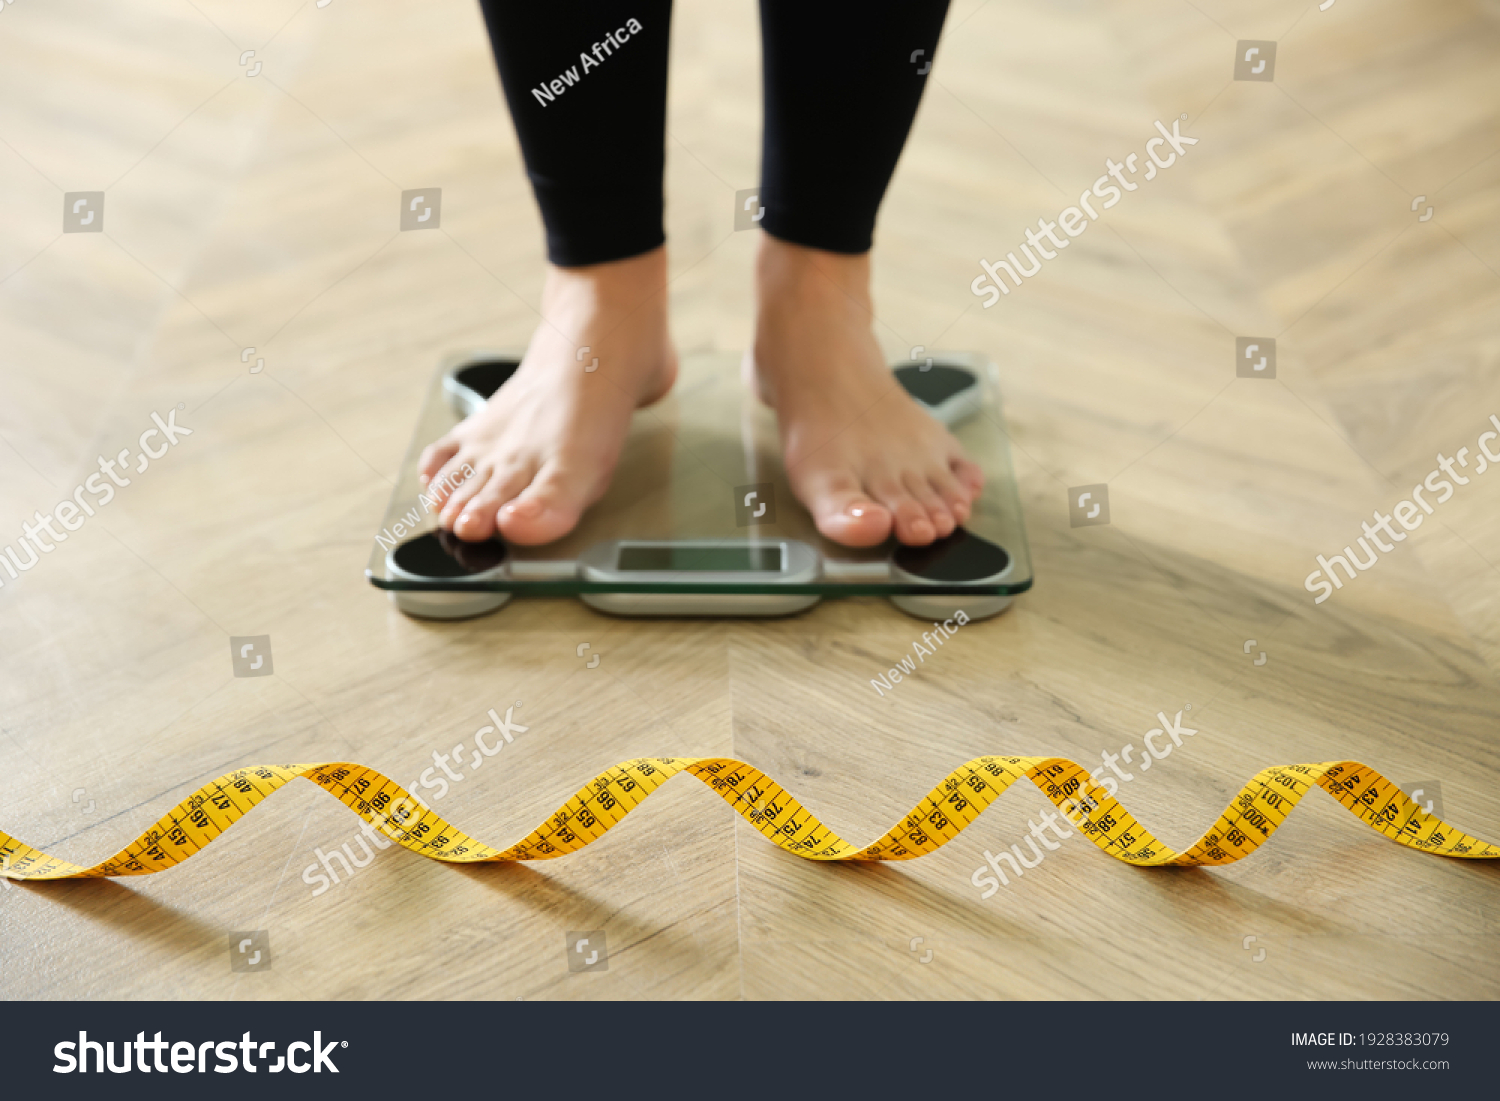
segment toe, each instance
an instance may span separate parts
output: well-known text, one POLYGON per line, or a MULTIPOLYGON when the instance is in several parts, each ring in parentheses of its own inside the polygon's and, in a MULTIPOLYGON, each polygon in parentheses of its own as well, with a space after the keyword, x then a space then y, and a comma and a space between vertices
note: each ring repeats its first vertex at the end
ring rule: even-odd
POLYGON ((895 528, 898 539, 903 543, 910 545, 925 545, 933 542, 937 535, 935 526, 922 507, 914 500, 908 499, 897 512, 895 528))
POLYGON ((459 450, 459 442, 450 436, 446 436, 425 447, 418 464, 420 482, 424 487, 430 483, 434 475, 448 463, 459 450))
MULTIPOLYGON (((457 475, 461 482, 449 493, 440 513, 439 520, 441 526, 452 531, 455 522, 464 509, 466 504, 482 489, 492 476, 492 468, 483 463, 473 475, 465 478, 460 468, 457 475)), ((439 477, 447 476, 448 472, 446 467, 439 477)))
POLYGON ((950 467, 957 479, 968 492, 971 503, 973 499, 978 497, 984 485, 985 477, 981 467, 966 458, 959 457, 950 462, 950 467))
POLYGON ((424 476, 425 496, 438 507, 440 512, 445 510, 444 506, 473 474, 474 470, 468 455, 462 451, 458 451, 448 458, 430 477, 424 476))
POLYGON ((844 546, 857 547, 873 546, 884 542, 890 536, 892 521, 890 511, 870 497, 852 474, 846 471, 815 471, 793 479, 793 489, 799 499, 814 517, 817 529, 825 537, 844 546))
POLYGON ((957 525, 956 520, 942 497, 934 487, 926 475, 918 471, 908 471, 902 480, 911 494, 926 512, 938 538, 943 538, 951 534, 957 525))
POLYGON ((453 522, 451 530, 461 539, 470 542, 479 542, 490 538, 497 532, 496 517, 498 505, 484 506, 482 502, 470 501, 453 522))
POLYGON ((928 473, 928 481, 934 492, 940 496, 957 525, 965 523, 972 513, 971 498, 968 490, 957 478, 949 468, 939 468, 928 473))
MULTIPOLYGON (((554 458, 546 462, 528 486, 499 510, 498 523, 501 534, 511 542, 524 545, 546 544, 562 537, 575 527, 589 501, 589 487, 595 483, 595 475, 586 472, 586 467, 575 467, 554 458)), ((609 471, 603 471, 603 483, 607 484, 609 471)))
POLYGON ((453 525, 453 532, 466 541, 482 541, 495 535, 499 530, 498 510, 525 489, 531 478, 532 470, 513 466, 505 472, 497 472, 465 503, 453 525))
POLYGON ((898 540, 908 545, 924 545, 932 542, 937 536, 936 529, 925 508, 908 491, 901 480, 891 477, 876 481, 871 487, 876 498, 889 509, 894 518, 894 530, 898 540))

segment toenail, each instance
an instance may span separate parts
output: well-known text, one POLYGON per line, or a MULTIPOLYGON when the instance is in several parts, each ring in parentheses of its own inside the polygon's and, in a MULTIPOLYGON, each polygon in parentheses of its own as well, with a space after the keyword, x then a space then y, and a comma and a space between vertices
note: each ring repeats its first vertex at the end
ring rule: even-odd
POLYGON ((542 506, 540 502, 533 500, 524 500, 507 504, 504 509, 512 515, 530 519, 539 516, 542 511, 542 506))
POLYGON ((477 521, 477 517, 472 511, 464 511, 458 517, 454 525, 466 527, 477 521))
POLYGON ((866 515, 869 511, 869 506, 864 504, 857 503, 849 505, 846 511, 851 517, 860 518, 866 515))

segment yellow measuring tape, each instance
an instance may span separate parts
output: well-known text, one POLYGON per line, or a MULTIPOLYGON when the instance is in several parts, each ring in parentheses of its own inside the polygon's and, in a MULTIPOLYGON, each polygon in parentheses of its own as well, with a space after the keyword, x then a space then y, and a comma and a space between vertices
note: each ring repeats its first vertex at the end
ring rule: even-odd
POLYGON ((202 787, 114 857, 88 868, 52 857, 0 831, 0 874, 20 881, 154 874, 194 856, 272 792, 299 776, 319 785, 404 848, 444 862, 463 863, 549 859, 579 850, 604 834, 674 774, 685 771, 708 785, 766 837, 787 851, 811 860, 904 860, 930 853, 954 838, 1013 782, 1030 778, 1097 847, 1132 866, 1223 866, 1248 855, 1267 839, 1314 784, 1321 787, 1365 823, 1401 845, 1450 857, 1497 858, 1500 848, 1458 830, 1422 809, 1374 769, 1355 761, 1269 767, 1256 774, 1213 825, 1191 848, 1180 854, 1158 840, 1101 788, 1090 785, 1087 770, 1066 758, 984 756, 958 767, 882 838, 860 849, 842 840, 765 773, 733 758, 636 758, 603 771, 523 840, 500 852, 459 831, 394 782, 373 769, 350 763, 256 766, 233 771, 202 787))

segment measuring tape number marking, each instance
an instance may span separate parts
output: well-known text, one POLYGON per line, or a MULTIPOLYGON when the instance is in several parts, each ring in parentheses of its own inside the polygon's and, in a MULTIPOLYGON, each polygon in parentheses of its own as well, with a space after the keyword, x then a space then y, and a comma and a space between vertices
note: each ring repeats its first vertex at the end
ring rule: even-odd
POLYGON ((1467 858, 1498 858, 1500 848, 1456 829, 1418 806, 1391 782, 1363 763, 1348 761, 1268 767, 1255 775, 1196 843, 1180 854, 1157 839, 1101 788, 1090 785, 1087 770, 1069 759, 1054 757, 981 756, 957 768, 881 838, 861 848, 842 840, 764 772, 733 758, 635 758, 601 772, 524 839, 499 851, 461 832, 389 778, 370 768, 349 762, 255 766, 235 770, 201 787, 123 850, 89 868, 45 854, 0 830, 0 876, 16 880, 49 880, 155 874, 198 853, 272 792, 298 777, 319 785, 399 845, 435 860, 464 863, 552 859, 579 850, 615 826, 659 786, 681 771, 691 774, 714 790, 764 836, 787 852, 816 861, 906 860, 931 853, 956 837, 1012 783, 1029 778, 1089 840, 1116 859, 1141 867, 1226 865, 1247 856, 1267 840, 1305 794, 1318 785, 1364 823, 1402 845, 1438 855, 1467 858))

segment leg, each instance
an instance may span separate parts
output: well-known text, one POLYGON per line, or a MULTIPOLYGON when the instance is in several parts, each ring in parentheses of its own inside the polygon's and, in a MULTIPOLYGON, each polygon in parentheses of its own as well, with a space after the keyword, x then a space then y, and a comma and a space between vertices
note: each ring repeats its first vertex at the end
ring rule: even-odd
POLYGON ((903 543, 924 544, 949 534, 966 519, 982 484, 980 468, 965 458, 957 442, 895 383, 873 335, 869 256, 875 217, 917 108, 926 78, 918 71, 933 55, 948 0, 829 0, 813 5, 790 0, 761 0, 764 60, 765 122, 761 188, 764 235, 757 264, 757 317, 753 361, 759 393, 779 414, 787 470, 793 488, 828 538, 850 545, 876 545, 894 532, 903 543))
POLYGON ((483 540, 497 532, 520 544, 547 543, 566 534, 608 485, 635 408, 663 397, 675 379, 676 361, 667 332, 662 192, 670 0, 549 0, 545 3, 481 0, 502 84, 545 228, 549 261, 539 323, 517 374, 479 411, 426 450, 420 462, 424 484, 470 464, 476 475, 448 495, 439 522, 466 540, 483 540))

